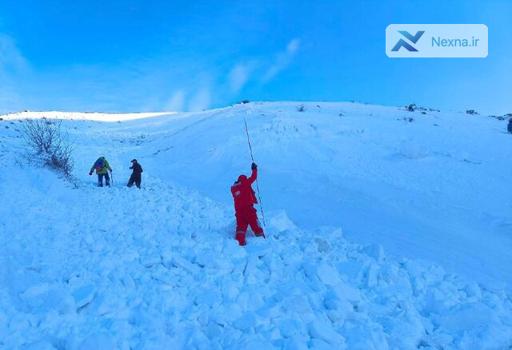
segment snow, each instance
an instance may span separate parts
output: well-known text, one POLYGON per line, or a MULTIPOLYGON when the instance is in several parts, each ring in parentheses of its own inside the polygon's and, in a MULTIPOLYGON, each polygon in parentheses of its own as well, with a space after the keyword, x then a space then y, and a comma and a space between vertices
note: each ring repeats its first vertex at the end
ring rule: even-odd
POLYGON ((506 124, 495 119, 448 112, 409 113, 398 108, 344 103, 304 103, 305 112, 297 112, 298 102, 257 103, 197 113, 157 114, 143 118, 100 115, 102 120, 123 122, 107 123, 90 120, 90 113, 22 113, 0 120, 0 158, 6 170, 0 173, 0 247, 0 348, 55 349, 151 349, 155 348, 242 349, 505 349, 512 346, 511 250, 511 188, 506 187, 512 138, 502 132, 506 124), (66 181, 50 170, 29 165, 24 159, 25 147, 19 132, 23 119, 43 116, 66 119, 63 124, 75 147, 74 184, 66 181), (267 239, 248 235, 248 246, 240 248, 233 239, 234 221, 229 186, 240 173, 248 173, 250 162, 242 119, 246 116, 256 159, 260 166, 259 184, 265 212, 267 239), (113 188, 95 188, 95 178, 86 175, 93 161, 104 154, 115 171, 113 188), (125 188, 130 160, 136 157, 144 168, 142 190, 125 188))
POLYGON ((1 116, 3 119, 8 120, 31 119, 38 119, 42 118, 68 120, 89 120, 105 122, 115 122, 133 120, 137 119, 150 118, 164 115, 169 116, 177 113, 175 112, 155 112, 123 113, 118 113, 78 112, 45 111, 41 112, 29 111, 12 113, 1 116))

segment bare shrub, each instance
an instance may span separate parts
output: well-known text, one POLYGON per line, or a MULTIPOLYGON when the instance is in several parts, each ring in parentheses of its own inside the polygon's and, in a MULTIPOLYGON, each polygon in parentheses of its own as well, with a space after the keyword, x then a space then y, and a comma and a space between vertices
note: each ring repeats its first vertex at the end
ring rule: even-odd
POLYGON ((65 176, 70 177, 73 167, 72 148, 63 132, 61 127, 62 121, 50 121, 44 118, 42 119, 28 120, 24 123, 23 130, 24 139, 32 150, 45 165, 64 174, 65 176))

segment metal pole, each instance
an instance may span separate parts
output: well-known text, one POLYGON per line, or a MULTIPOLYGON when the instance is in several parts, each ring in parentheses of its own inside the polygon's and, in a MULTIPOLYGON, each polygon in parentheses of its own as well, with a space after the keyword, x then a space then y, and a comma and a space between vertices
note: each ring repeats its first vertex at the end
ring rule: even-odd
MULTIPOLYGON (((262 217, 262 219, 264 227, 266 227, 266 225, 263 207, 260 195, 259 184, 258 180, 256 177, 256 182, 258 201, 260 206, 262 217)), ((247 122, 245 117, 244 116, 245 129, 247 137, 248 144, 250 152, 251 159, 253 163, 255 163, 251 144, 249 135, 247 122)))

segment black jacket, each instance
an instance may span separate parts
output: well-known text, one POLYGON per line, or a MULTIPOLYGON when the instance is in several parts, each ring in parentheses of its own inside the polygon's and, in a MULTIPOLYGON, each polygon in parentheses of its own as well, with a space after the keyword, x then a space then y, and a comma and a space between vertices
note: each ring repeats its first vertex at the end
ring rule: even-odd
POLYGON ((138 163, 133 163, 133 165, 129 168, 133 170, 132 174, 134 175, 138 175, 140 176, 143 171, 143 170, 140 164, 138 163))

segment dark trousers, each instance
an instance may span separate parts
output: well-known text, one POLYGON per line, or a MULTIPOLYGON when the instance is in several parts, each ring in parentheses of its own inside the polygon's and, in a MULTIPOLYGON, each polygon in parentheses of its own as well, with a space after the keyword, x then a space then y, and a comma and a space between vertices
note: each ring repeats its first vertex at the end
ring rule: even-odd
POLYGON ((105 178, 105 180, 106 186, 110 186, 110 177, 108 173, 108 172, 104 174, 97 174, 98 176, 98 185, 99 187, 103 187, 103 178, 105 178))
POLYGON ((127 185, 128 187, 132 187, 135 182, 136 187, 140 189, 141 183, 141 175, 139 174, 132 174, 130 177, 130 178, 127 185))

